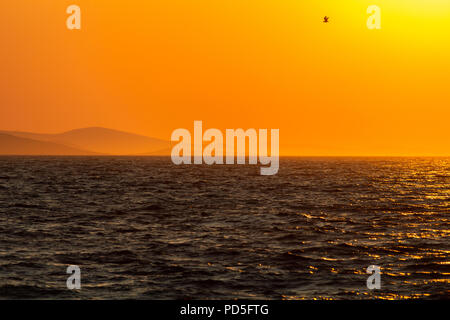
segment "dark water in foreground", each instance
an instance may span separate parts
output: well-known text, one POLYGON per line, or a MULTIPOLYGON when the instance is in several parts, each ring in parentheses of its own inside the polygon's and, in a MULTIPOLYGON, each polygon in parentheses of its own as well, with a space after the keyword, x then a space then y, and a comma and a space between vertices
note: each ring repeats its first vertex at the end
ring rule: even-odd
POLYGON ((208 299, 239 298, 285 299, 314 298, 355 299, 376 297, 391 298, 450 298, 450 158, 363 159, 351 158, 283 159, 277 176, 259 176, 259 166, 173 166, 168 158, 134 157, 0 157, 0 298, 137 298, 141 299, 204 298, 208 299), (74 293, 66 288, 66 267, 72 264, 81 266, 82 290, 74 293), (366 288, 366 268, 372 264, 382 266, 381 290, 371 291, 366 288))

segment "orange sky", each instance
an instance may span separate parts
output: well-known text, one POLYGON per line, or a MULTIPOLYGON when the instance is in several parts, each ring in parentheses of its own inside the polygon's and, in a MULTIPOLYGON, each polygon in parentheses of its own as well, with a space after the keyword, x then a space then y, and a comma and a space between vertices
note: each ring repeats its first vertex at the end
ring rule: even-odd
POLYGON ((55 133, 80 127, 101 126, 167 139, 175 128, 192 128, 194 120, 203 120, 204 128, 280 128, 280 154, 314 155, 450 155, 450 2, 446 0, 348 0, 344 1, 328 0, 167 0, 163 1, 73 0, 17 0, 0 2, 0 36, 2 40, 0 84, 0 129, 55 133), (71 4, 80 5, 82 12, 82 31, 71 31, 66 28, 66 9, 71 4), (374 3, 382 8, 382 30, 368 30, 366 8, 374 3), (331 16, 329 25, 321 22, 324 15, 331 16))

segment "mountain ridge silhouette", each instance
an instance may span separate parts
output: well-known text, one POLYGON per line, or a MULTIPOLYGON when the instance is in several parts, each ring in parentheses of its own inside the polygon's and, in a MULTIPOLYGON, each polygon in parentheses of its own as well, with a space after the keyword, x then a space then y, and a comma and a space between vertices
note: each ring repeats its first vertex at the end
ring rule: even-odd
POLYGON ((0 154, 13 154, 13 152, 25 155, 31 154, 44 154, 50 152, 50 154, 72 155, 73 154, 80 155, 84 154, 89 155, 95 154, 100 155, 167 155, 172 143, 168 141, 118 130, 100 127, 88 127, 76 129, 54 134, 40 133, 17 131, 0 131, 1 136, 0 143, 0 154), (11 139, 11 137, 20 138, 24 140, 11 139), (42 149, 42 153, 38 151, 39 145, 42 149))

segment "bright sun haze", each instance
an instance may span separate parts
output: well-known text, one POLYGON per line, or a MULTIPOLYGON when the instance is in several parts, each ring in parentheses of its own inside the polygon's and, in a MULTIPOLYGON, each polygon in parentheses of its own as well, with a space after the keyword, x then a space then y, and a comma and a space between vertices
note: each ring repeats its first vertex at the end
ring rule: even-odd
POLYGON ((0 79, 0 129, 54 133, 82 127, 99 126, 127 131, 168 140, 175 128, 191 128, 194 120, 202 120, 206 128, 280 128, 280 154, 289 155, 450 155, 450 134, 448 129, 450 90, 450 2, 446 0, 379 0, 375 1, 357 0, 340 1, 256 0, 243 1, 177 0, 159 1, 77 0, 82 12, 82 30, 70 31, 65 28, 66 10, 71 1, 39 1, 17 0, 0 3, 0 20, 2 75, 0 79), (381 8, 381 30, 369 30, 366 25, 368 6, 374 4, 381 8), (323 16, 330 16, 329 23, 323 23, 323 16))

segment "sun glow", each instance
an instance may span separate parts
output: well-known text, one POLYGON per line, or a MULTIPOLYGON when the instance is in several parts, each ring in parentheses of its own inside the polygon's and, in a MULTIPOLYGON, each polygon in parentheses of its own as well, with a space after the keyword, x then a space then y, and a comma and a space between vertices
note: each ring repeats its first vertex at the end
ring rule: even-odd
POLYGON ((396 14, 403 15, 411 15, 434 18, 441 16, 445 16, 449 17, 450 13, 450 1, 446 0, 407 0, 389 1, 383 0, 378 2, 383 4, 387 8, 395 10, 396 14))

